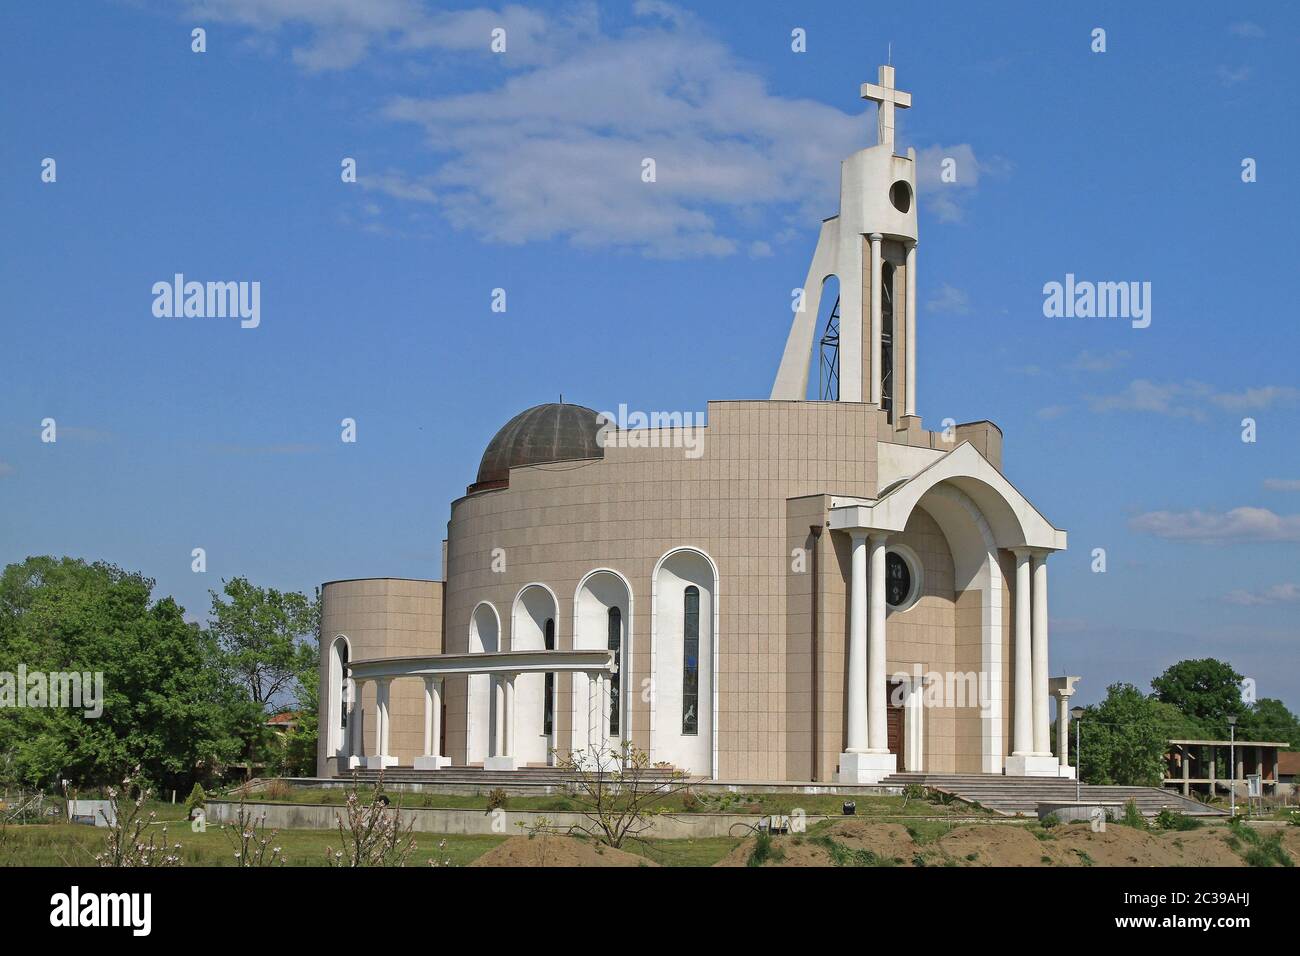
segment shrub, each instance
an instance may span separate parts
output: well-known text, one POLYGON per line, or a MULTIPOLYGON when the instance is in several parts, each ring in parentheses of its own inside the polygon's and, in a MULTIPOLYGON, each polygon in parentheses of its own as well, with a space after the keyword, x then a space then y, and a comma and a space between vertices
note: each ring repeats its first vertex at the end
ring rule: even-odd
POLYGON ((1155 826, 1162 830, 1186 831, 1200 828, 1204 825, 1203 821, 1174 810, 1164 808, 1155 818, 1155 826))
POLYGON ((1050 813, 1040 821, 1040 825, 1045 829, 1049 830, 1061 824, 1060 818, 1054 813, 1050 813))
POLYGON ((1122 825, 1141 830, 1146 830, 1148 827, 1147 823, 1137 806, 1136 800, 1131 799, 1125 804, 1123 814, 1117 822, 1122 825))
POLYGON ((487 807, 488 811, 504 808, 507 802, 507 794, 504 789, 498 787, 489 792, 487 800, 487 807))
POLYGON ((747 866, 758 867, 770 860, 776 862, 784 859, 784 851, 774 846, 771 836, 767 831, 760 830, 757 834, 754 847, 747 860, 747 866))
POLYGON ((288 800, 293 794, 293 787, 284 780, 277 778, 269 781, 266 785, 264 792, 264 796, 269 800, 280 801, 288 800))
POLYGON ((206 794, 201 785, 196 781, 186 802, 187 814, 192 816, 194 810, 198 809, 202 809, 206 807, 206 794))

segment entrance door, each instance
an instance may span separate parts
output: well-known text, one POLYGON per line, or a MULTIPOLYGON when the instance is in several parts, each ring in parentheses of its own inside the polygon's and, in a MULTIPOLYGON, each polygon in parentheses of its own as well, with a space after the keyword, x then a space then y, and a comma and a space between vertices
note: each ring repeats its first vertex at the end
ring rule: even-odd
POLYGON ((900 772, 906 770, 903 742, 903 708, 899 706, 894 706, 893 701, 901 696, 895 692, 898 684, 890 684, 889 689, 889 703, 886 708, 887 724, 887 745, 890 752, 897 757, 897 768, 900 772))

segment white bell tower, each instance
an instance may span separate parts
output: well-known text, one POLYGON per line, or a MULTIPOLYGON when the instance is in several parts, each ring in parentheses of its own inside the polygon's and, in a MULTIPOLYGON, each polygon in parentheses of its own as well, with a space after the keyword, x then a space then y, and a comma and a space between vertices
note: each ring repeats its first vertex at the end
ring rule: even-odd
POLYGON ((796 312, 771 395, 772 400, 806 400, 824 282, 833 276, 839 279, 838 335, 835 358, 838 388, 820 398, 873 404, 887 410, 895 427, 905 427, 904 417, 915 416, 916 317, 915 272, 917 233, 915 150, 909 147, 906 157, 894 154, 894 111, 911 107, 911 94, 895 89, 893 66, 881 65, 877 83, 863 83, 860 97, 878 103, 878 144, 860 151, 841 161, 840 214, 824 221, 806 280, 801 311, 796 312))

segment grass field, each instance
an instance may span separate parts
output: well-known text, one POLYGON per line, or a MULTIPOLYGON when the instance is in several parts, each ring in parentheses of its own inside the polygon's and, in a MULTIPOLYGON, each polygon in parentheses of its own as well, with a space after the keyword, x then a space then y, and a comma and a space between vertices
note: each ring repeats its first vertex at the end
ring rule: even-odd
MULTIPOLYGON (((988 811, 955 802, 947 805, 916 798, 830 794, 755 793, 699 793, 688 796, 680 793, 658 802, 656 808, 678 813, 696 813, 787 814, 799 808, 809 815, 839 815, 846 800, 855 801, 857 815, 868 817, 949 816, 987 815, 988 811)), ((390 796, 394 805, 410 808, 488 809, 487 793, 468 795, 391 791, 390 796)), ((267 792, 260 791, 249 795, 249 801, 293 803, 316 805, 342 805, 346 800, 347 790, 343 788, 275 788, 267 792)), ((580 804, 572 798, 559 794, 532 796, 507 796, 503 805, 506 809, 556 812, 581 810, 580 804)))

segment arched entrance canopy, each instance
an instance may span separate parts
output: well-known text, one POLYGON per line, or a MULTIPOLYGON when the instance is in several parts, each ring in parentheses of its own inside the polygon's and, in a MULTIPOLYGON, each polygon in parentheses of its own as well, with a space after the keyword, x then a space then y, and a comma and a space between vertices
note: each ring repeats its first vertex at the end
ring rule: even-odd
POLYGON ((830 527, 834 530, 867 529, 901 533, 916 505, 927 492, 944 482, 951 483, 970 497, 986 519, 998 548, 1036 548, 1048 551, 1065 550, 1067 533, 1053 527, 1031 503, 969 442, 964 443, 904 481, 897 483, 878 499, 865 499, 831 508, 830 527))

